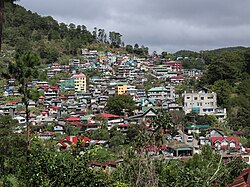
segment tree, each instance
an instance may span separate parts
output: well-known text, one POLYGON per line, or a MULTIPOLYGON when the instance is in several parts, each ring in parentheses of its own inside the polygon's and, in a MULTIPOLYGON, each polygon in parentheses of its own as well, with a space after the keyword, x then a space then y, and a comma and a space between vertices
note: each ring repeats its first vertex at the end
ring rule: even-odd
POLYGON ((136 107, 135 106, 135 102, 134 102, 132 97, 128 95, 115 95, 117 96, 110 97, 107 102, 105 109, 106 110, 113 114, 122 115, 124 114, 124 110, 130 115, 132 114, 136 107))
POLYGON ((18 127, 18 123, 17 120, 13 120, 11 116, 0 116, 0 176, 4 175, 8 175, 10 171, 14 172, 19 168, 15 167, 17 165, 24 154, 25 141, 22 135, 15 133, 18 127))
POLYGON ((4 20, 3 21, 4 15, 4 2, 10 2, 12 4, 17 0, 0 0, 0 54, 1 52, 2 40, 3 26, 3 22, 4 20))
POLYGON ((129 53, 133 53, 133 46, 131 45, 126 45, 126 51, 129 53))
POLYGON ((218 105, 222 107, 226 107, 226 109, 229 105, 230 99, 230 94, 231 94, 233 89, 232 87, 227 81, 223 80, 220 80, 216 81, 212 87, 212 89, 217 95, 217 101, 218 105))
POLYGON ((112 31, 114 32, 109 32, 109 37, 111 46, 114 47, 120 47, 121 43, 122 43, 121 39, 122 35, 120 33, 116 32, 112 31))
POLYGON ((27 52, 17 58, 16 63, 11 63, 9 66, 9 73, 11 74, 12 78, 15 78, 20 84, 19 92, 23 95, 23 96, 22 100, 25 106, 26 117, 27 129, 27 154, 30 146, 29 121, 29 111, 28 107, 29 103, 29 99, 31 98, 30 91, 28 88, 27 84, 32 78, 36 78, 38 75, 38 67, 40 64, 40 58, 37 54, 29 52, 27 52))
POLYGON ((96 41, 97 39, 97 28, 95 26, 94 29, 92 33, 93 36, 96 41))
POLYGON ((204 82, 211 84, 218 80, 225 80, 232 84, 232 83, 237 82, 237 81, 242 79, 241 76, 242 72, 245 68, 244 57, 242 53, 235 51, 237 52, 225 52, 218 55, 216 55, 212 58, 210 63, 208 65, 208 70, 204 78, 203 77, 204 82))
POLYGON ((117 147, 124 144, 125 142, 126 137, 123 133, 119 132, 117 132, 110 140, 110 142, 109 146, 112 147, 117 147))
POLYGON ((100 129, 102 128, 98 129, 92 132, 91 133, 89 136, 91 139, 100 140, 109 140, 109 133, 107 129, 100 129))

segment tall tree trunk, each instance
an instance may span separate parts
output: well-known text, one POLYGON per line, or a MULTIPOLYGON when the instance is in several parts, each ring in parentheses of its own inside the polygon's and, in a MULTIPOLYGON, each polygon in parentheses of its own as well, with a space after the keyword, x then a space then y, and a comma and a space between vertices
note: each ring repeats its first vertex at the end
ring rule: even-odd
POLYGON ((0 53, 1 55, 2 43, 2 36, 3 24, 4 10, 4 0, 0 0, 0 53))

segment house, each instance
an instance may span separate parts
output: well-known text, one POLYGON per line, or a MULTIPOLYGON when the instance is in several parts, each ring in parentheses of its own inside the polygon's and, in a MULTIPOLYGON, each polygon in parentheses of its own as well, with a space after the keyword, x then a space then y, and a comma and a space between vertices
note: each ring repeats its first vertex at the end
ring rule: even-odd
POLYGON ((179 84, 183 82, 184 82, 184 76, 180 75, 176 76, 174 76, 170 77, 170 82, 174 84, 175 85, 179 84))
POLYGON ((165 62, 165 64, 170 66, 172 71, 176 71, 181 72, 182 70, 182 63, 180 62, 173 61, 169 62, 165 62))
POLYGON ((89 123, 87 124, 83 124, 81 125, 81 129, 83 132, 90 131, 90 132, 98 129, 101 128, 101 125, 97 123, 89 123))
POLYGON ((223 129, 217 128, 208 128, 206 131, 206 136, 207 138, 218 137, 224 137, 225 135, 225 133, 221 130, 223 129))
POLYGON ((141 114, 136 115, 132 116, 131 116, 127 119, 132 122, 145 122, 150 124, 157 116, 157 112, 152 108, 149 108, 148 110, 141 114))
POLYGON ((81 119, 80 118, 71 116, 72 117, 67 118, 67 120, 66 121, 70 123, 79 122, 80 122, 81 119))
POLYGON ((119 124, 117 128, 117 131, 126 132, 129 130, 127 129, 131 126, 128 124, 119 124))
POLYGON ((64 125, 61 124, 58 124, 54 125, 53 129, 54 127, 54 132, 57 133, 64 134, 64 125))
POLYGON ((188 134, 191 134, 195 133, 199 134, 202 132, 200 131, 204 131, 207 130, 210 126, 205 124, 203 125, 199 125, 192 124, 185 126, 185 132, 186 130, 188 134))
POLYGON ((25 125, 26 123, 26 118, 21 116, 17 116, 12 119, 16 119, 20 125, 25 125))
POLYGON ((175 110, 179 111, 182 110, 182 106, 179 106, 179 104, 177 102, 169 100, 166 100, 162 102, 161 105, 162 109, 165 111, 171 111, 175 110))
POLYGON ((38 137, 41 139, 45 140, 49 139, 53 139, 55 135, 55 133, 53 132, 42 132, 38 134, 38 137))
POLYGON ((61 148, 63 149, 67 149, 71 147, 71 145, 77 145, 77 144, 81 146, 82 147, 84 147, 90 143, 91 139, 87 137, 79 136, 68 136, 64 137, 60 142, 59 141, 57 145, 61 148))
POLYGON ((222 137, 212 137, 211 140, 211 146, 218 150, 222 150, 234 148, 238 148, 239 146, 239 142, 237 137, 229 137, 226 136, 222 137))
POLYGON ((59 88, 57 87, 59 86, 44 86, 44 95, 46 99, 49 98, 47 99, 56 98, 57 97, 59 88))

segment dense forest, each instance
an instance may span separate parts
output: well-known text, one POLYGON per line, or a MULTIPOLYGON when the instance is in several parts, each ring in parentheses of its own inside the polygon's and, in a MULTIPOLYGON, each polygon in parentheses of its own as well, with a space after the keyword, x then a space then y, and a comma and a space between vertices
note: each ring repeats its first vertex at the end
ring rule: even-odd
POLYGON ((85 25, 76 25, 72 23, 68 24, 58 22, 50 16, 43 17, 35 13, 33 13, 18 5, 6 2, 4 10, 3 43, 3 50, 8 49, 8 50, 13 49, 19 54, 27 51, 32 50, 38 53, 45 63, 51 63, 57 61, 61 62, 65 58, 68 56, 76 56, 81 54, 81 49, 86 48, 90 48, 104 50, 104 51, 111 50, 119 51, 124 53, 128 52, 132 52, 139 55, 148 55, 148 48, 143 46, 140 48, 138 44, 125 46, 120 33, 114 31, 106 33, 104 29, 94 27, 92 32, 88 31, 85 25))

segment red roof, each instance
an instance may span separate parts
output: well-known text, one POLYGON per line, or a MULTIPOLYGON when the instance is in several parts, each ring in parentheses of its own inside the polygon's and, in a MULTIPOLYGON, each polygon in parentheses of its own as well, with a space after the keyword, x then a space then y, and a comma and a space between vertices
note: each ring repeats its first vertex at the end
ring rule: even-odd
POLYGON ((184 76, 173 76, 169 79, 184 79, 184 76))
POLYGON ((80 118, 74 117, 70 117, 66 120, 69 121, 80 121, 80 118))
POLYGON ((120 118, 120 116, 112 114, 104 113, 98 115, 95 117, 100 118, 120 118))
POLYGON ((53 132, 45 131, 47 132, 43 132, 39 133, 39 135, 43 135, 52 136, 56 134, 53 132))
POLYGON ((65 140, 72 143, 76 144, 78 140, 82 140, 85 144, 86 143, 91 141, 91 139, 87 137, 77 136, 67 136, 62 140, 65 140))
POLYGON ((41 114, 48 114, 48 111, 41 111, 41 114))
POLYGON ((212 145, 214 145, 216 141, 222 142, 224 140, 229 141, 227 142, 231 142, 234 141, 236 146, 236 148, 239 144, 238 138, 236 137, 228 137, 224 136, 226 137, 212 137, 211 140, 212 141, 212 145))
POLYGON ((10 101, 12 102, 8 102, 6 103, 7 107, 9 105, 15 105, 19 102, 17 101, 10 101))
POLYGON ((131 125, 127 124, 120 124, 117 126, 124 127, 129 127, 131 125))
POLYGON ((58 90, 58 86, 44 86, 44 90, 47 91, 49 89, 53 89, 51 90, 57 91, 58 90))
POLYGON ((56 109, 58 109, 58 106, 49 106, 49 108, 56 109))

